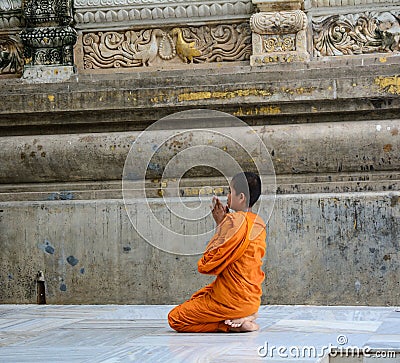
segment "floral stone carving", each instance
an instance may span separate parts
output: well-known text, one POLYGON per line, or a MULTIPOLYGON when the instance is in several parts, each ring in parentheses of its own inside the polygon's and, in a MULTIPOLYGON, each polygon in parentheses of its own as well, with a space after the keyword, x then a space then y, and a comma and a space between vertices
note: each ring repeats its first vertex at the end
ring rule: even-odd
POLYGON ((238 24, 192 27, 165 29, 153 29, 120 31, 94 32, 84 34, 82 39, 83 45, 83 60, 85 69, 93 69, 127 67, 136 67, 149 66, 165 62, 196 63, 246 60, 250 58, 251 52, 251 32, 247 23, 238 24))
POLYGON ((390 52, 399 51, 400 31, 400 19, 399 14, 393 11, 380 13, 374 12, 367 12, 359 14, 337 15, 313 19, 314 41, 314 56, 334 56, 358 54, 364 54, 378 52, 390 52))

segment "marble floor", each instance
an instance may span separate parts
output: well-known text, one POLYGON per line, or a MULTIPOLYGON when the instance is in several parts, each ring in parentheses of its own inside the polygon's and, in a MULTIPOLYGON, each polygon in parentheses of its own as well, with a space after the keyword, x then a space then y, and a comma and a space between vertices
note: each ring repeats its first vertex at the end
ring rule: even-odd
POLYGON ((299 362, 348 362, 326 357, 330 348, 333 352, 338 348, 355 347, 367 349, 371 357, 358 360, 347 360, 351 362, 377 362, 400 363, 400 308, 390 307, 265 306, 260 307, 258 322, 261 330, 251 333, 233 333, 199 334, 177 333, 170 329, 166 321, 167 313, 173 306, 143 305, 89 305, 0 305, 0 362, 152 362, 183 362, 299 362), (384 352, 386 359, 382 361, 372 356, 378 352, 384 352))

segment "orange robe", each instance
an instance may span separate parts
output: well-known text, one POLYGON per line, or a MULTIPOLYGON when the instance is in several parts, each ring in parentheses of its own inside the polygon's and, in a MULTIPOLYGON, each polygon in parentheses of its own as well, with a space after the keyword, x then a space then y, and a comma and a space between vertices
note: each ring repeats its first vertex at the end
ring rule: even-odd
POLYGON ((260 300, 262 293, 261 285, 265 276, 261 268, 266 246, 265 239, 266 239, 265 224, 259 215, 249 212, 236 212, 228 214, 217 228, 217 232, 210 241, 202 257, 198 262, 198 269, 200 273, 216 275, 216 279, 211 283, 198 291, 187 301, 171 310, 168 316, 168 322, 173 329, 179 332, 206 332, 229 331, 229 326, 225 324, 224 320, 246 317, 257 312, 260 305, 260 300))

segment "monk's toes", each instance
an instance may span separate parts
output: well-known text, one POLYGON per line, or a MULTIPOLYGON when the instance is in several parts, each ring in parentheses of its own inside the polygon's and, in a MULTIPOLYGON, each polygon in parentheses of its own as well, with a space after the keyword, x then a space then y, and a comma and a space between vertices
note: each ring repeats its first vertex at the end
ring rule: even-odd
POLYGON ((225 320, 224 324, 225 323, 227 325, 232 326, 233 322, 232 324, 232 320, 225 320))

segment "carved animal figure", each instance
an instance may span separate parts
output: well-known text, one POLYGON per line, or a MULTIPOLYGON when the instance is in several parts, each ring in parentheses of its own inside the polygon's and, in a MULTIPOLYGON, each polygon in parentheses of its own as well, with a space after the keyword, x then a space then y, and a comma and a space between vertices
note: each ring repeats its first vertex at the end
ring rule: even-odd
POLYGON ((158 51, 158 43, 157 38, 158 36, 162 36, 163 34, 159 29, 155 29, 152 33, 151 38, 149 43, 143 46, 140 47, 142 48, 140 51, 133 55, 133 58, 141 61, 144 66, 151 66, 151 64, 155 59, 157 55, 158 51))
POLYGON ((195 42, 187 42, 183 39, 182 30, 179 28, 174 28, 171 33, 173 36, 177 35, 176 46, 176 51, 183 61, 187 63, 189 62, 192 63, 193 61, 193 57, 202 55, 201 54, 201 52, 197 49, 195 47, 195 42))

